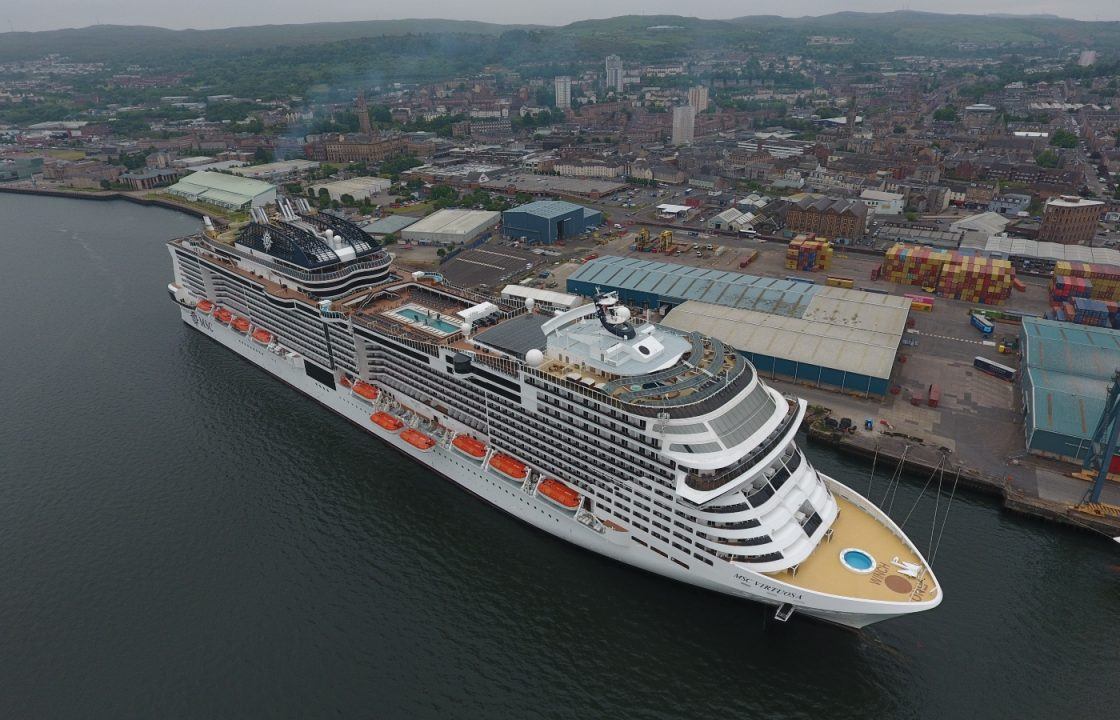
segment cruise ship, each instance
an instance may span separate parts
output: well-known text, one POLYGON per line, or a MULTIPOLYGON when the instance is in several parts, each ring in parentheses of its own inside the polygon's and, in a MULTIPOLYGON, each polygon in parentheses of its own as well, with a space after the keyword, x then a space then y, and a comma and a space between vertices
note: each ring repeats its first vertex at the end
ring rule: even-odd
POLYGON ((354 223, 283 198, 273 214, 254 208, 252 222, 218 232, 208 220, 202 233, 169 241, 175 280, 167 287, 185 323, 353 422, 368 433, 500 509, 549 534, 623 563, 682 582, 771 606, 777 620, 805 616, 853 628, 937 607, 943 595, 934 573, 913 542, 868 499, 815 469, 794 440, 807 405, 768 386, 741 353, 714 338, 679 332, 641 319, 608 293, 572 310, 498 299, 453 286, 438 274, 404 271, 354 223))

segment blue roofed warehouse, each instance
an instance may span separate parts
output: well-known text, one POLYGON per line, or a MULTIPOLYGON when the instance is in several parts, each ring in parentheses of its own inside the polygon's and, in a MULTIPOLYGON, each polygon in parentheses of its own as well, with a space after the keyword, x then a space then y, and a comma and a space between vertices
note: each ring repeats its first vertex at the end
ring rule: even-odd
POLYGON ((662 323, 682 331, 699 331, 731 345, 748 358, 764 376, 791 380, 808 385, 868 395, 886 394, 911 303, 907 298, 675 264, 616 257, 601 257, 583 265, 567 279, 567 292, 592 297, 598 292, 616 291, 625 304, 668 312, 662 323))
POLYGON ((1104 410, 1108 387, 1115 371, 1120 368, 1120 331, 1035 318, 1024 318, 1021 331, 1022 362, 1020 372, 1026 446, 1033 454, 1076 462, 1083 461, 1094 431, 1104 410))
POLYGON ((506 238, 523 239, 528 243, 552 244, 560 240, 580 235, 602 224, 603 218, 602 213, 570 202, 553 200, 542 200, 533 202, 502 212, 502 233, 506 238))

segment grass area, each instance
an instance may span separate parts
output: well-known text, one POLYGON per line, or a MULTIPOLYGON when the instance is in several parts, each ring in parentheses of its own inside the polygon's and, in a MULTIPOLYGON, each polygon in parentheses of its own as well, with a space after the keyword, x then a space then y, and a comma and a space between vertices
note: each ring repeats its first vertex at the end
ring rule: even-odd
POLYGON ((399 214, 407 216, 421 216, 429 214, 433 208, 432 204, 427 202, 424 202, 402 207, 394 208, 387 206, 382 209, 391 214, 399 214))
POLYGON ((61 160, 74 161, 83 159, 87 156, 83 150, 75 149, 51 149, 46 152, 50 157, 61 160))

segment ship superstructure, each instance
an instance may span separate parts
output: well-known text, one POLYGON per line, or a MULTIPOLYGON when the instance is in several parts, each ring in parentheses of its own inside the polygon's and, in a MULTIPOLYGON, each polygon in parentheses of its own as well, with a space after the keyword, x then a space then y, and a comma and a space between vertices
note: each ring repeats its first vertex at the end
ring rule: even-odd
POLYGON ((942 600, 940 586, 917 548, 873 503, 815 469, 793 439, 805 412, 805 401, 788 398, 767 385, 742 355, 718 340, 636 320, 614 295, 603 295, 583 306, 558 314, 541 313, 532 305, 492 299, 448 284, 437 274, 404 272, 358 228, 341 218, 282 201, 276 216, 255 210, 253 221, 234 233, 207 232, 169 242, 176 278, 169 288, 185 321, 429 467, 507 512, 558 537, 629 564, 695 585, 777 606, 779 619, 798 612, 853 627, 934 607, 942 600))

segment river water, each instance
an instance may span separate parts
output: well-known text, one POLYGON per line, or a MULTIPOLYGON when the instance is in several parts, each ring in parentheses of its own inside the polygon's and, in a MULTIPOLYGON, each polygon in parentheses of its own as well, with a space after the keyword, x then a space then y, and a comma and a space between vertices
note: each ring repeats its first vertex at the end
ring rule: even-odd
MULTIPOLYGON (((1120 547, 1102 538, 1006 514, 991 499, 963 494, 954 502, 935 565, 947 597, 939 609, 854 633, 799 619, 775 624, 763 608, 646 575, 566 545, 486 506, 184 325, 164 290, 172 271, 163 240, 195 230, 197 220, 170 211, 127 204, 0 195, 0 647, 0 716, 7 718, 89 717, 638 718, 1103 718, 1119 716, 1113 691, 1120 674, 1120 547)), ((866 492, 869 468, 810 446, 817 466, 866 492)), ((927 549, 933 509, 920 504, 906 528, 927 549)), ((903 482, 894 506, 896 520, 913 506, 921 481, 903 482)), ((872 496, 887 489, 881 470, 872 496)))

